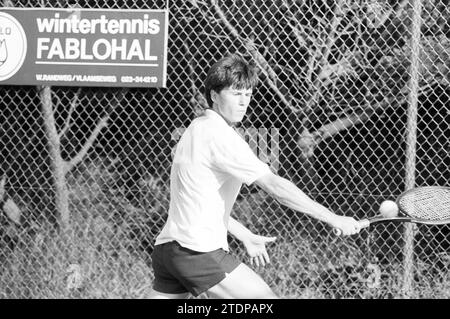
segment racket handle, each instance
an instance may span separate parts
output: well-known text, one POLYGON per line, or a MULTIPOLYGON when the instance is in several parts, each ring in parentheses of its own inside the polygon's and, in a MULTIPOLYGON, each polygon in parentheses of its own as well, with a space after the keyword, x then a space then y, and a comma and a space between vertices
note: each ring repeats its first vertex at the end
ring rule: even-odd
POLYGON ((361 228, 366 228, 370 226, 370 220, 368 219, 363 219, 359 221, 361 228))
MULTIPOLYGON (((370 220, 366 219, 361 219, 363 220, 358 221, 360 225, 361 228, 366 228, 370 226, 370 220)), ((334 228, 333 227, 333 232, 336 236, 340 236, 342 233, 340 229, 334 228)))

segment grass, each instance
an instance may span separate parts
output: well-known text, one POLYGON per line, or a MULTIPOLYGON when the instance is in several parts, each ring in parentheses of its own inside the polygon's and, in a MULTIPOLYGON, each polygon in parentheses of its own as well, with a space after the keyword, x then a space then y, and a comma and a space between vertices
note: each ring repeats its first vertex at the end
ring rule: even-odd
MULTIPOLYGON (((146 298, 150 295, 153 276, 148 253, 132 249, 128 242, 118 233, 98 232, 98 227, 94 221, 82 219, 73 223, 74 226, 62 235, 57 235, 48 224, 37 230, 34 236, 24 237, 9 254, 7 262, 3 262, 0 268, 0 298, 146 298)), ((280 240, 268 247, 272 262, 268 266, 255 269, 269 284, 280 297, 292 299, 383 298, 401 298, 402 265, 398 263, 380 265, 367 260, 356 247, 346 246, 347 252, 332 241, 319 245, 301 237, 292 237, 293 241, 280 240)), ((446 299, 450 297, 450 277, 447 270, 443 269, 440 273, 431 273, 429 263, 417 262, 412 298, 441 298, 446 299)), ((245 262, 247 258, 243 250, 237 245, 231 252, 245 262)))
MULTIPOLYGON (((7 243, 4 235, 0 241, 0 298, 146 298, 150 295, 153 278, 150 256, 152 244, 164 221, 168 203, 168 186, 155 178, 146 178, 131 201, 125 194, 125 189, 115 181, 120 180, 117 175, 98 163, 91 163, 69 178, 70 190, 71 224, 64 232, 56 231, 53 225, 43 219, 35 222, 29 227, 20 229, 10 225, 2 225, 2 234, 14 239, 12 245, 7 243)), ((326 228, 307 219, 295 219, 260 193, 246 195, 236 207, 236 215, 255 232, 279 237, 276 242, 269 244, 268 249, 272 263, 264 268, 255 268, 280 297, 293 299, 380 298, 402 298, 403 265, 395 257, 381 261, 376 259, 364 245, 352 238, 335 238, 326 228)), ((439 268, 436 262, 423 256, 416 259, 412 298, 439 298, 446 299, 450 297, 449 253, 443 251, 439 256, 439 268)), ((232 253, 245 262, 247 258, 241 244, 231 239, 232 253)))
POLYGON ((94 231, 96 226, 91 220, 79 220, 63 234, 56 234, 50 225, 45 225, 36 230, 36 235, 28 236, 19 241, 15 249, 8 254, 7 262, 3 262, 0 269, 0 296, 6 298, 145 298, 150 293, 153 276, 151 271, 144 258, 132 252, 115 238, 103 232, 98 233, 94 231))

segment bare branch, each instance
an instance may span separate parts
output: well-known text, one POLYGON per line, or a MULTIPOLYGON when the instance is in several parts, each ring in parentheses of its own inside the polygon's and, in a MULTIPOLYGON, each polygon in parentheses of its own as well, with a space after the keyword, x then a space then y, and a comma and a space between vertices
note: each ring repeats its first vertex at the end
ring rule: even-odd
POLYGON ((270 87, 276 94, 285 105, 295 112, 301 111, 293 106, 288 100, 286 96, 282 93, 276 84, 277 78, 275 71, 271 68, 269 64, 265 59, 258 51, 254 43, 251 39, 243 39, 238 32, 234 26, 230 23, 222 10, 218 4, 216 0, 211 0, 211 3, 219 16, 221 21, 232 35, 242 43, 247 50, 253 57, 257 65, 262 72, 266 77, 267 80, 270 87))
POLYGON ((57 103, 55 107, 56 111, 58 107, 60 105, 62 105, 61 100, 61 98, 55 93, 57 92, 51 91, 51 97, 57 100, 57 103))
POLYGON ((192 64, 192 58, 187 43, 183 40, 183 45, 186 52, 186 58, 188 61, 188 78, 190 85, 191 97, 189 101, 192 106, 194 113, 198 114, 200 110, 198 109, 204 109, 208 107, 207 102, 205 98, 198 88, 195 83, 195 70, 192 64))
POLYGON ((200 6, 198 5, 203 5, 203 6, 207 5, 205 1, 199 0, 188 0, 192 5, 194 7, 197 9, 200 9, 200 6))
POLYGON ((328 62, 329 55, 331 54, 331 48, 338 38, 337 33, 337 28, 339 25, 342 19, 342 14, 340 13, 342 9, 343 4, 343 0, 340 0, 336 3, 333 14, 333 19, 330 25, 331 34, 325 34, 326 38, 326 42, 325 47, 320 64, 321 68, 322 67, 329 63, 328 62))
POLYGON ((297 20, 292 12, 291 7, 287 1, 283 0, 283 4, 285 7, 289 16, 288 23, 291 28, 293 31, 293 33, 296 38, 298 43, 299 43, 300 47, 307 47, 307 43, 304 37, 305 36, 309 39, 307 40, 313 41, 309 34, 305 32, 297 20), (303 32, 301 33, 299 29, 299 24, 303 32))
POLYGON ((189 0, 187 1, 193 5, 191 6, 193 6, 198 9, 199 9, 199 6, 197 2, 199 1, 196 0, 189 0))
POLYGON ((384 25, 389 18, 394 14, 397 18, 401 13, 402 11, 409 2, 409 0, 403 0, 397 7, 395 10, 393 9, 386 10, 377 20, 376 22, 371 22, 368 18, 368 27, 376 29, 377 28, 384 25))
POLYGON ((253 40, 249 39, 247 39, 244 44, 249 53, 253 56, 257 63, 259 67, 268 78, 270 82, 275 83, 277 80, 277 76, 274 70, 273 70, 265 59, 259 52, 253 40))
MULTIPOLYGON (((316 68, 316 65, 319 69, 319 75, 323 70, 329 64, 328 60, 331 53, 331 49, 333 45, 337 39, 336 34, 336 30, 342 19, 342 12, 343 0, 339 0, 335 5, 333 14, 333 18, 330 24, 329 30, 331 30, 330 34, 323 34, 326 40, 322 51, 318 45, 317 48, 317 55, 314 59, 318 58, 318 62, 312 67, 316 68)), ((315 79, 311 79, 311 84, 314 89, 314 92, 307 101, 306 103, 309 107, 309 109, 313 109, 311 106, 318 100, 318 96, 321 94, 322 88, 324 85, 323 78, 317 77, 315 79)))
POLYGON ((354 57, 354 52, 350 52, 342 57, 337 63, 333 64, 328 63, 322 67, 321 71, 318 76, 318 80, 319 79, 322 86, 326 86, 331 83, 332 83, 334 79, 337 79, 343 76, 350 75, 357 76, 356 72, 350 61, 354 57))
POLYGON ((320 140, 324 140, 337 134, 342 131, 346 130, 358 124, 360 124, 368 120, 370 117, 369 113, 363 111, 363 113, 352 115, 345 118, 340 118, 334 121, 323 126, 313 134, 319 136, 320 136, 320 140))
POLYGON ((358 124, 364 123, 366 121, 377 111, 375 110, 381 109, 382 104, 380 103, 367 112, 367 110, 358 114, 354 114, 346 117, 339 118, 332 122, 324 125, 320 128, 312 133, 308 130, 304 130, 298 139, 297 144, 302 152, 302 156, 305 158, 309 158, 314 156, 314 149, 324 140, 350 128, 358 124))
POLYGON ((308 63, 308 70, 306 78, 309 86, 312 86, 314 81, 313 77, 316 64, 316 57, 318 56, 317 52, 314 54, 310 54, 310 57, 308 63))
POLYGON ((81 88, 79 88, 75 94, 75 95, 71 102, 68 114, 66 119, 65 124, 63 128, 59 134, 59 138, 60 138, 66 134, 71 125, 72 119, 72 114, 75 110, 79 104, 79 95, 81 91, 81 88))
POLYGON ((92 146, 94 142, 97 138, 102 129, 105 128, 110 117, 110 114, 107 114, 100 120, 92 133, 86 142, 82 147, 80 150, 70 161, 66 162, 65 169, 65 173, 69 172, 72 168, 80 162, 81 162, 89 150, 92 146))
POLYGON ((4 176, 0 179, 0 201, 3 201, 6 193, 5 187, 6 181, 6 175, 4 176))
POLYGON ((115 100, 114 101, 110 108, 110 111, 105 114, 99 121, 91 134, 85 143, 76 155, 69 161, 65 162, 65 173, 69 172, 74 166, 81 162, 88 152, 97 138, 100 133, 107 125, 111 115, 111 111, 115 108, 125 96, 125 89, 120 90, 120 98, 115 100))
MULTIPOLYGON (((377 103, 368 105, 363 112, 356 114, 341 117, 330 123, 324 125, 312 133, 307 130, 303 131, 298 140, 297 144, 302 151, 302 155, 306 158, 312 157, 314 154, 314 150, 320 142, 350 128, 368 121, 377 111, 385 108, 389 105, 400 106, 407 102, 408 92, 402 92, 403 94, 390 98, 385 98, 377 103)), ((418 95, 420 96, 432 92, 434 86, 438 84, 438 81, 434 81, 419 88, 418 95)), ((409 90, 406 86, 405 90, 409 90)))

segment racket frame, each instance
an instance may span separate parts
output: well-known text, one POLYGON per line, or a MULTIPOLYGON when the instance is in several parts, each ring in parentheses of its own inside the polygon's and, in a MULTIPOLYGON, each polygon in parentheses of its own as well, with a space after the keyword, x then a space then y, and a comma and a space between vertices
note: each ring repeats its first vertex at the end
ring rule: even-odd
MULTIPOLYGON (((370 218, 366 218, 359 221, 361 228, 366 228, 373 224, 384 222, 405 222, 422 224, 431 225, 439 225, 450 224, 450 218, 441 220, 431 220, 411 217, 400 205, 400 200, 405 196, 409 194, 417 191, 417 189, 425 189, 423 188, 432 189, 445 189, 450 190, 450 187, 442 186, 423 186, 417 187, 406 191, 400 194, 396 199, 396 203, 399 209, 399 213, 401 213, 406 216, 385 217, 378 215, 370 218)), ((340 231, 336 229, 333 230, 336 235, 340 235, 340 231)))

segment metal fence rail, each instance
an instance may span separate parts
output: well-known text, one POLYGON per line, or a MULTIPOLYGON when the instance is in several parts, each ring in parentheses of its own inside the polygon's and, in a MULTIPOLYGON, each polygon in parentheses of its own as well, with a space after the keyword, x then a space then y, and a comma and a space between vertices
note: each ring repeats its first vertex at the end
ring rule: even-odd
MULTIPOLYGON (((0 217, 0 298, 145 298, 149 294, 153 277, 149 262, 153 243, 166 218, 169 199, 168 182, 172 149, 183 130, 205 105, 202 82, 211 63, 229 52, 237 52, 258 63, 260 78, 248 115, 239 129, 258 155, 280 174, 292 180, 308 194, 338 213, 359 218, 375 215, 377 207, 384 199, 393 199, 403 191, 414 186, 437 185, 450 186, 450 11, 449 0, 425 0, 251 1, 182 0, 170 2, 168 87, 164 89, 132 89, 0 86, 0 195, 5 204, 0 217)), ((282 207, 258 188, 244 186, 232 213, 254 232, 279 237, 269 248, 272 264, 258 271, 282 298, 448 298, 450 294, 450 243, 448 226, 406 226, 399 224, 376 225, 351 238, 335 238, 327 226, 282 207)), ((166 1, 47 1, 5 0, 3 6, 16 7, 165 9, 166 1)), ((240 243, 230 238, 233 253, 245 259, 245 253, 240 243)))

